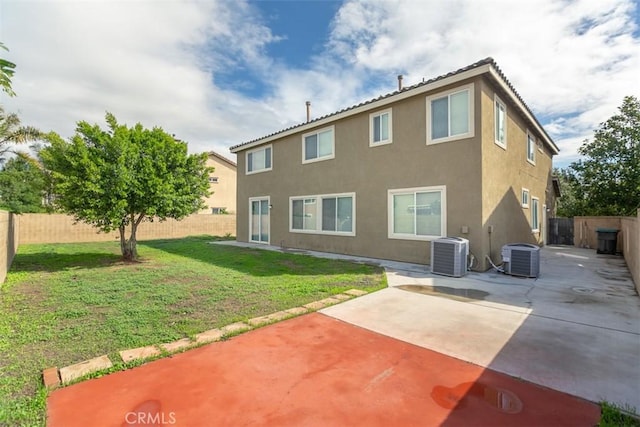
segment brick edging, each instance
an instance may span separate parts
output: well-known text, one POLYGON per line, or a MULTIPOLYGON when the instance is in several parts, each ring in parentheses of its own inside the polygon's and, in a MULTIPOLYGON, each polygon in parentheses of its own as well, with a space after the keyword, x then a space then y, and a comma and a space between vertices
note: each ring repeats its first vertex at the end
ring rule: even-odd
MULTIPOLYGON (((183 338, 173 342, 154 345, 119 351, 120 358, 126 363, 160 357, 164 355, 170 355, 202 345, 218 341, 226 337, 241 333, 324 308, 369 293, 358 289, 351 289, 342 293, 297 307, 292 308, 250 319, 245 322, 238 322, 219 328, 208 330, 196 335, 194 340, 183 338)), ((44 369, 42 373, 44 385, 47 389, 52 390, 70 383, 89 374, 111 368, 113 364, 107 354, 58 369, 56 366, 44 369)))

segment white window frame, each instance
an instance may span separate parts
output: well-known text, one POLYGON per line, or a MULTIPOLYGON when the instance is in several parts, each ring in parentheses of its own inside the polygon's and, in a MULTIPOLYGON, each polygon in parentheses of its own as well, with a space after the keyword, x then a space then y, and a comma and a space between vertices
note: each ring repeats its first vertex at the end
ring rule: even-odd
POLYGON ((356 192, 347 192, 345 193, 325 194, 317 195, 295 196, 289 197, 289 232, 294 233, 327 235, 346 236, 356 236, 356 192), (331 231, 323 230, 322 218, 322 201, 325 199, 337 198, 339 197, 351 197, 352 201, 352 214, 351 223, 352 227, 350 232, 342 231, 331 231), (293 229, 293 200, 306 200, 308 199, 316 199, 316 206, 315 210, 316 218, 316 228, 311 230, 297 229, 293 229))
POLYGON ((269 245, 271 236, 271 201, 270 196, 258 196, 254 197, 249 197, 248 202, 249 209, 248 212, 248 234, 247 238, 248 242, 255 243, 264 244, 269 245), (268 212, 269 221, 268 228, 268 239, 266 242, 259 240, 252 240, 251 232, 252 230, 252 202, 257 201, 261 202, 265 200, 267 201, 269 211, 268 212))
POLYGON ((445 236, 447 232, 447 217, 446 194, 446 186, 417 187, 412 188, 392 189, 388 189, 388 199, 387 203, 388 211, 388 238, 391 239, 412 240, 429 241, 445 236), (437 192, 438 190, 441 194, 441 229, 439 235, 422 235, 398 233, 394 233, 394 206, 393 199, 394 195, 415 193, 422 192, 437 192))
POLYGON ((426 116, 427 145, 447 142, 475 137, 474 94, 474 84, 471 83, 466 85, 460 86, 450 90, 431 95, 426 98, 426 116), (450 135, 450 129, 448 130, 450 136, 432 139, 432 114, 431 107, 432 101, 453 95, 464 91, 468 91, 468 130, 465 134, 450 135))
POLYGON ((530 193, 528 189, 524 188, 522 188, 521 197, 521 204, 523 208, 529 208, 530 193), (525 194, 526 196, 526 201, 525 198, 525 194))
POLYGON ((392 111, 391 107, 388 109, 379 111, 369 114, 369 147, 375 147, 383 145, 391 144, 393 140, 392 111), (386 114, 388 115, 388 138, 385 140, 375 141, 374 128, 374 119, 381 116, 386 114))
POLYGON ((494 93, 494 137, 496 145, 506 150, 507 146, 507 107, 505 103, 494 93), (498 135, 498 107, 502 107, 504 114, 504 142, 499 140, 498 135))
POLYGON ((252 150, 248 150, 245 155, 245 171, 246 175, 271 171, 273 167, 273 149, 271 144, 267 145, 261 146, 252 150), (265 164, 266 162, 266 150, 270 148, 270 167, 264 167, 260 169, 255 169, 249 172, 249 155, 260 151, 265 151, 265 164))
POLYGON ((536 197, 531 197, 531 226, 532 232, 539 232, 540 230, 539 205, 539 199, 536 197))
POLYGON ((535 155, 537 146, 536 145, 536 139, 531 132, 527 129, 526 136, 526 159, 530 164, 535 165, 535 155))
POLYGON ((315 130, 311 132, 306 133, 302 135, 302 163, 304 164, 327 160, 335 158, 335 126, 331 126, 315 130), (306 159, 306 146, 305 141, 306 137, 326 132, 327 131, 331 131, 332 139, 331 137, 332 150, 331 154, 321 157, 316 157, 312 159, 306 159))

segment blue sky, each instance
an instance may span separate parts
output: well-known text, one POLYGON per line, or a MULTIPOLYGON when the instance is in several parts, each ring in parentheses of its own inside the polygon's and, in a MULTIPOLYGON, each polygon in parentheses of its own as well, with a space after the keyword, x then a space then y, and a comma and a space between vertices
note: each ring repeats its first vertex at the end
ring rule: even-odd
POLYGON ((461 68, 489 56, 493 57, 561 149, 555 165, 564 166, 577 158, 577 149, 602 121, 615 114, 625 95, 640 96, 640 11, 637 0, 346 0, 342 1, 176 0, 0 0, 0 39, 11 51, 3 56, 19 65, 14 79, 15 99, 0 95, 5 110, 19 113, 24 123, 70 137, 79 119, 104 124, 104 112, 111 111, 122 122, 158 126, 186 141, 192 152, 215 150, 233 159, 227 148, 305 121, 305 101, 311 100, 313 117, 324 115, 395 90, 397 74, 403 74, 406 86, 461 68))
POLYGON ((305 1, 254 1, 250 3, 257 7, 264 18, 265 22, 272 30, 275 35, 283 37, 278 42, 267 46, 267 54, 284 62, 289 66, 299 68, 308 67, 310 61, 314 56, 322 54, 329 35, 331 22, 341 4, 339 1, 332 1, 309 0, 305 1))
MULTIPOLYGON (((330 24, 341 4, 339 1, 304 0, 294 1, 290 0, 269 1, 249 1, 263 25, 268 26, 276 37, 277 41, 265 46, 264 54, 288 68, 296 68, 303 69, 308 67, 314 56, 321 55, 328 37, 330 24)), ((254 73, 250 66, 240 66, 219 73, 217 79, 221 84, 230 85, 248 96, 255 97, 265 96, 268 92, 268 88, 261 79, 261 76, 254 73)))

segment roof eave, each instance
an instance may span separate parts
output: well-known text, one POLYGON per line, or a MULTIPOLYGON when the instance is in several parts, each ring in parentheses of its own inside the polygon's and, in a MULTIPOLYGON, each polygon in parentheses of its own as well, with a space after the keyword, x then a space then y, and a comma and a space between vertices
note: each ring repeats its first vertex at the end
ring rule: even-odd
POLYGON ((225 157, 214 151, 210 151, 206 153, 209 154, 207 155, 213 156, 227 163, 235 168, 237 168, 237 164, 231 160, 225 157))
POLYGON ((294 126, 290 128, 259 139, 231 147, 230 152, 236 153, 292 135, 304 132, 317 127, 324 126, 335 121, 368 111, 377 109, 404 99, 411 97, 443 87, 453 83, 481 75, 489 71, 491 64, 484 64, 475 68, 458 73, 411 89, 401 91, 384 98, 360 104, 354 107, 331 114, 309 122, 294 126))
POLYGON ((535 128, 539 135, 541 135, 545 143, 551 150, 554 155, 559 154, 559 149, 535 117, 528 107, 522 100, 520 96, 515 92, 510 84, 506 81, 501 72, 494 67, 491 67, 490 74, 500 87, 504 91, 508 94, 512 102, 514 102, 529 121, 535 128))
POLYGON ((509 82, 491 58, 491 61, 484 60, 477 66, 421 84, 416 85, 398 92, 356 105, 305 123, 300 124, 258 139, 230 147, 230 152, 236 153, 262 145, 292 135, 305 132, 314 128, 323 126, 341 119, 365 112, 381 108, 404 99, 432 91, 451 84, 485 74, 490 75, 533 126, 554 155, 559 153, 559 149, 509 82))

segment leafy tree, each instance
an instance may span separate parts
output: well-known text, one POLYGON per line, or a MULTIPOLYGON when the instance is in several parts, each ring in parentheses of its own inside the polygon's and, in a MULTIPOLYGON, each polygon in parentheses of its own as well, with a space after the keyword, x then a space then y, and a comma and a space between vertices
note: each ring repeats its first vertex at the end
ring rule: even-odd
POLYGON ((558 178, 561 190, 561 196, 558 200, 557 205, 557 216, 562 217, 571 217, 583 215, 586 209, 583 191, 580 183, 577 179, 574 173, 570 168, 559 169, 555 168, 553 172, 553 175, 558 178))
POLYGON ((635 96, 626 96, 618 113, 611 117, 596 130, 593 141, 585 141, 578 152, 586 158, 571 164, 570 168, 577 183, 580 193, 575 195, 585 200, 582 215, 635 215, 640 205, 640 102, 635 96))
POLYGON ((45 176, 40 164, 33 158, 24 153, 20 153, 6 162, 0 173, 0 207, 16 213, 37 212, 41 212, 45 211, 42 202, 45 192, 46 185, 45 180, 45 176))
POLYGON ((0 105, 0 161, 4 160, 4 156, 8 153, 13 152, 12 148, 12 144, 19 144, 42 139, 45 136, 37 129, 30 126, 21 126, 21 121, 17 114, 13 113, 6 114, 3 107, 0 105))
MULTIPOLYGON (((15 96, 15 92, 12 90, 11 83, 11 79, 14 74, 16 65, 10 61, 0 58, 0 89, 6 93, 10 96, 15 96)), ((8 50, 4 44, 0 42, 0 49, 8 50)))
POLYGON ((163 220, 168 218, 181 219, 204 207, 203 197, 208 195, 208 178, 209 168, 205 167, 206 155, 187 155, 187 144, 179 141, 159 128, 145 129, 139 123, 130 128, 119 124, 112 114, 106 113, 107 130, 103 130, 98 126, 82 121, 77 124, 75 136, 69 141, 65 141, 55 134, 48 135, 50 146, 44 148, 40 154, 46 167, 50 171, 55 205, 76 219, 92 225, 104 232, 119 230, 122 255, 127 260, 137 259, 136 238, 137 227, 144 221, 163 220), (126 237, 127 227, 130 231, 126 237))

